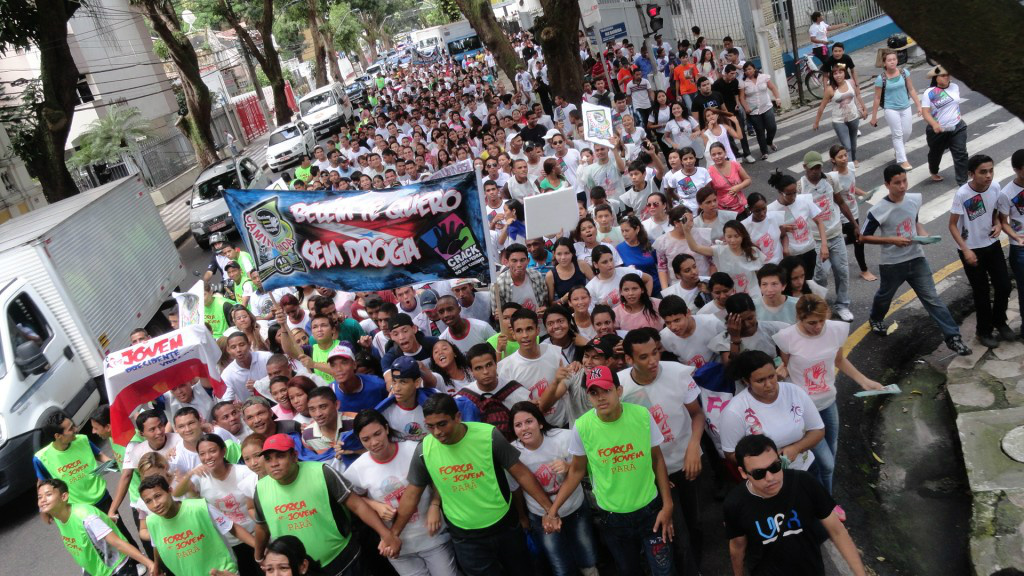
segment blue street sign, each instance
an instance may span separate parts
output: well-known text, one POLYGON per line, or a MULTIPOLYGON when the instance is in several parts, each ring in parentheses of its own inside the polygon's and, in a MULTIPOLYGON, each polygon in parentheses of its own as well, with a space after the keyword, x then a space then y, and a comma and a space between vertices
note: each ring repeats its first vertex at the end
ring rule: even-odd
POLYGON ((602 43, 612 40, 623 38, 627 36, 626 26, 624 22, 621 22, 613 25, 604 27, 599 30, 599 33, 602 43))

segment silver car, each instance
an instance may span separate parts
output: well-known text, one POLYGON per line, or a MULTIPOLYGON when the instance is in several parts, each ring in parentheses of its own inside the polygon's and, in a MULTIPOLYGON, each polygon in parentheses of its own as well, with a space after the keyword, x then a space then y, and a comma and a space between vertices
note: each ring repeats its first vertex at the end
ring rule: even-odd
POLYGON ((249 157, 239 156, 239 168, 236 172, 235 158, 226 158, 208 167, 202 171, 193 186, 191 198, 185 202, 191 207, 189 218, 190 230, 198 245, 204 250, 209 247, 209 236, 216 232, 230 233, 234 231, 234 223, 222 194, 223 189, 265 189, 269 187, 270 180, 259 167, 249 157), (242 181, 240 186, 238 172, 241 172, 242 181))

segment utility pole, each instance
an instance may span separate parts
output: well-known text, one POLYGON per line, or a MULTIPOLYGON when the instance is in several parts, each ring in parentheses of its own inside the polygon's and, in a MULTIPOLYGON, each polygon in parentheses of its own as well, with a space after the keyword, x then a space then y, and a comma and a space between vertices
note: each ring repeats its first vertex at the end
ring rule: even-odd
POLYGON ((803 88, 803 80, 800 76, 800 70, 798 48, 795 26, 795 18, 792 0, 785 0, 786 7, 789 24, 790 37, 792 45, 795 71, 794 72, 798 93, 798 100, 801 106, 805 103, 803 88))

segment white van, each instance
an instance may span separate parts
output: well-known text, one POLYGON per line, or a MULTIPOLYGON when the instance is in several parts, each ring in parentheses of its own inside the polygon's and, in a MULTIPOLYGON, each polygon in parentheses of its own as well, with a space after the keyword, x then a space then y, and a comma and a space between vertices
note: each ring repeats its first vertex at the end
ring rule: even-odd
POLYGON ((299 114, 302 120, 312 127, 316 138, 320 137, 338 129, 346 119, 346 93, 343 85, 339 83, 333 83, 310 92, 299 100, 299 114))

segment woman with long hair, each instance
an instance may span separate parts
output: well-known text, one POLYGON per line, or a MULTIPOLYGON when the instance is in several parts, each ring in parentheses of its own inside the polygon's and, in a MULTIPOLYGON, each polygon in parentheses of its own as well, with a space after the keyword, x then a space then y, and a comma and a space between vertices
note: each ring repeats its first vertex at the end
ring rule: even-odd
POLYGON ((568 181, 563 174, 559 160, 550 156, 543 162, 542 169, 544 176, 539 183, 539 189, 541 192, 558 190, 570 186, 568 181))
POLYGON ((719 78, 714 52, 709 48, 703 48, 700 52, 699 59, 697 63, 698 73, 699 76, 704 77, 713 82, 719 78))
MULTIPOLYGON (((652 192, 648 197, 646 203, 646 216, 642 223, 644 229, 647 233, 649 240, 653 243, 657 238, 671 230, 671 226, 669 222, 668 213, 672 206, 669 195, 664 192, 652 192)), ((669 155, 678 159, 678 152, 673 151, 669 155)))
POLYGON ((589 292, 586 287, 581 284, 572 288, 568 293, 568 302, 572 310, 572 318, 580 334, 588 340, 595 338, 597 334, 592 322, 591 315, 592 299, 589 292))
POLYGON ((681 150, 689 147, 695 151, 695 156, 698 162, 704 157, 704 143, 698 122, 690 113, 687 106, 682 102, 673 102, 670 108, 670 119, 666 124, 665 129, 667 143, 676 150, 681 150))
POLYGON ((728 158, 726 151, 726 146, 718 142, 713 142, 708 150, 712 161, 708 168, 711 179, 711 184, 714 188, 719 208, 725 210, 736 212, 741 220, 748 214, 747 199, 743 190, 750 186, 752 180, 742 165, 733 159, 728 158))
POLYGON ((726 243, 709 246, 699 244, 691 233, 692 225, 688 220, 684 227, 690 249, 699 254, 712 257, 718 271, 726 273, 733 279, 736 293, 749 293, 754 300, 760 297, 760 290, 756 273, 765 263, 763 254, 756 248, 743 224, 735 220, 725 223, 723 238, 726 243))
POLYGON ((783 212, 773 211, 769 212, 767 200, 764 195, 758 192, 749 194, 748 201, 751 212, 751 217, 744 221, 744 225, 755 245, 764 256, 766 263, 778 264, 782 259, 784 254, 788 249, 786 235, 781 232, 784 225, 783 212))
POLYGON ((784 280, 785 284, 783 294, 787 296, 799 297, 805 294, 814 294, 824 298, 827 294, 827 288, 820 285, 815 282, 807 276, 802 259, 797 256, 785 256, 779 264, 785 274, 784 280))
POLYGON ((623 266, 630 266, 652 277, 653 286, 652 295, 660 296, 661 284, 658 278, 657 256, 652 246, 645 228, 638 217, 634 213, 621 218, 619 229, 623 237, 623 242, 619 243, 616 248, 622 258, 623 266))
POLYGON ((570 289, 575 286, 584 285, 594 274, 593 270, 587 262, 578 262, 574 242, 569 238, 563 237, 556 240, 553 249, 554 267, 546 273, 545 279, 547 284, 550 301, 568 303, 570 289))
POLYGON ((653 135, 663 155, 667 156, 671 148, 665 140, 667 126, 672 118, 671 113, 671 107, 669 104, 667 95, 664 90, 656 90, 650 116, 646 127, 649 135, 653 135))
POLYGON ((789 249, 787 257, 799 257, 808 278, 813 278, 819 259, 824 262, 828 257, 827 237, 824 224, 820 216, 821 210, 814 202, 809 194, 798 194, 797 180, 792 176, 777 169, 768 179, 768 184, 777 190, 778 198, 768 206, 768 211, 778 211, 783 213, 784 231, 787 236, 789 249), (820 250, 816 250, 815 241, 811 231, 816 226, 820 240, 820 250))
POLYGON ((474 381, 469 365, 462 351, 446 340, 438 340, 432 349, 430 365, 431 369, 441 375, 445 385, 445 391, 453 395, 467 384, 474 381))
MULTIPOLYGON (((682 229, 684 217, 693 215, 687 206, 678 205, 669 210, 669 221, 672 229, 653 243, 653 247, 657 256, 657 266, 659 281, 663 289, 672 285, 677 279, 672 264, 675 258, 681 254, 688 254, 694 257, 697 264, 699 275, 710 276, 712 269, 712 259, 696 254, 690 249, 686 239, 686 234, 682 229)), ((713 242, 710 238, 711 228, 696 227, 690 232, 698 236, 700 243, 709 245, 713 242)), ((717 211, 717 203, 712 190, 710 195, 717 211)))
MULTIPOLYGON (((618 304, 620 298, 618 290, 620 280, 628 273, 639 273, 634 268, 617 267, 614 261, 611 246, 601 245, 595 248, 593 252, 593 259, 596 275, 585 285, 596 303, 614 306, 618 304)), ((646 274, 642 274, 642 280, 650 291, 652 284, 652 279, 646 274)))
POLYGON ((652 298, 640 276, 634 273, 624 275, 619 283, 619 292, 620 300, 618 305, 614 307, 617 329, 625 331, 647 327, 659 330, 664 326, 664 322, 657 312, 657 308, 660 303, 660 299, 652 298))
POLYGON ((761 160, 767 160, 769 149, 776 152, 777 148, 773 143, 777 128, 774 112, 774 108, 781 105, 779 93, 770 76, 759 71, 752 62, 748 61, 743 65, 743 77, 739 94, 739 102, 754 128, 761 154, 761 160))
MULTIPOLYGON (((404 489, 408 486, 408 471, 417 450, 417 442, 397 441, 386 419, 379 411, 368 409, 359 412, 353 422, 353 432, 366 450, 343 474, 358 492, 365 495, 367 503, 388 527, 394 521, 404 489)), ((403 530, 401 553, 397 558, 388 559, 400 576, 456 576, 457 570, 451 538, 442 522, 439 493, 428 486, 426 497, 420 499, 417 511, 403 530)))
POLYGON ((730 137, 737 140, 742 140, 742 128, 734 114, 717 108, 706 108, 702 113, 705 119, 705 129, 702 134, 705 150, 705 156, 714 160, 712 153, 712 146, 717 143, 721 146, 729 161, 736 161, 736 155, 730 143, 730 137))
POLYGON ((857 136, 860 120, 867 117, 866 107, 859 92, 850 77, 849 72, 844 63, 837 63, 831 70, 821 103, 818 108, 812 129, 816 131, 825 109, 831 102, 832 106, 831 124, 841 144, 849 151, 850 157, 856 167, 860 163, 856 160, 857 136))
POLYGON ((573 313, 569 308, 560 304, 554 304, 547 307, 541 319, 547 335, 541 337, 541 341, 546 341, 550 344, 559 348, 567 364, 577 361, 582 355, 582 348, 576 348, 586 343, 586 339, 580 336, 573 320, 573 313))
POLYGON ((721 209, 717 196, 717 191, 713 183, 710 182, 697 191, 696 198, 698 205, 698 211, 692 220, 694 228, 708 228, 710 232, 710 242, 715 242, 722 238, 725 222, 739 219, 740 212, 727 209, 721 209))
POLYGON ((293 420, 304 425, 312 421, 307 407, 309 394, 317 386, 308 376, 297 375, 288 380, 288 398, 294 413, 293 420))
MULTIPOLYGON (((553 576, 573 576, 581 573, 585 576, 597 576, 596 561, 596 544, 593 533, 590 510, 582 489, 579 485, 558 512, 561 522, 561 531, 548 533, 544 530, 542 520, 545 511, 531 496, 525 495, 532 536, 540 545, 550 565, 553 576)), ((568 430, 555 428, 547 422, 541 410, 532 402, 522 401, 513 405, 510 411, 514 432, 517 438, 512 444, 521 452, 520 461, 529 468, 547 494, 556 494, 568 472, 573 457, 569 450, 573 433, 568 430)))
POLYGON ((883 51, 884 71, 875 79, 874 100, 870 125, 877 126, 878 109, 881 109, 891 132, 891 140, 896 160, 906 171, 913 168, 908 162, 905 146, 911 135, 912 125, 911 103, 921 115, 921 104, 908 71, 899 67, 897 52, 889 49, 883 51))
POLYGON ((269 347, 261 332, 261 327, 256 318, 249 309, 241 305, 236 305, 231 308, 231 318, 235 328, 245 334, 248 338, 252 351, 268 351, 269 347))

